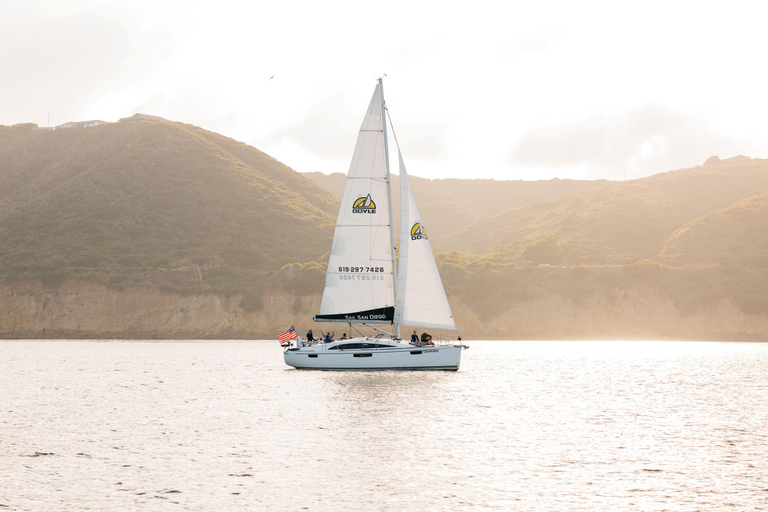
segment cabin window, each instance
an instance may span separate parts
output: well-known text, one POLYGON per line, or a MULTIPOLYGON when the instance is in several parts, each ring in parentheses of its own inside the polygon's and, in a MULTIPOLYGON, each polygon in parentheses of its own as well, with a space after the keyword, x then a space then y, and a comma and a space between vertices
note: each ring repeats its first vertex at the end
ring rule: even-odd
POLYGON ((318 356, 318 354, 308 354, 308 357, 313 358, 317 358, 318 356))
POLYGON ((348 343, 341 345, 336 345, 328 348, 328 350, 365 349, 372 349, 393 348, 391 345, 375 343, 348 343))
POLYGON ((418 355, 422 354, 422 351, 412 350, 414 351, 410 351, 410 354, 414 355, 418 355))
POLYGON ((359 354, 353 354, 354 357, 372 357, 372 354, 370 353, 363 353, 359 354))

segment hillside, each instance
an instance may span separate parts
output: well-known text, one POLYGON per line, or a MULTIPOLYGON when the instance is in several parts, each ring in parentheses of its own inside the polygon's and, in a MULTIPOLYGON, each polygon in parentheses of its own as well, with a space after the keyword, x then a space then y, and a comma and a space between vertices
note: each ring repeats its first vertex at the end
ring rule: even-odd
POLYGON ((739 266, 747 268, 763 268, 768 266, 768 194, 762 194, 738 202, 733 206, 711 212, 688 223, 675 232, 670 238, 656 259, 675 266, 739 266))
MULTIPOLYGON (((409 176, 414 192, 419 199, 419 207, 433 244, 439 245, 442 237, 474 222, 480 221, 510 209, 556 198, 583 191, 597 189, 607 186, 610 182, 606 180, 562 180, 558 179, 535 181, 501 181, 485 179, 428 179, 409 176)), ((340 198, 344 188, 345 175, 339 172, 329 175, 313 172, 303 174, 340 198)), ((399 176, 392 175, 393 204, 399 204, 399 176)), ((399 210, 395 208, 395 223, 399 225, 399 210)), ((454 249, 448 246, 443 249, 454 249)))
MULTIPOLYGON (((139 115, 118 122, 87 128, 40 130, 34 125, 0 126, 0 337, 270 338, 294 323, 297 328, 338 329, 338 325, 314 325, 310 319, 318 310, 324 275, 344 175, 302 175, 252 147, 194 126, 139 115)), ((412 178, 455 317, 464 337, 493 339, 615 337, 749 339, 768 335, 768 234, 765 219, 768 206, 768 161, 743 157, 721 160, 714 157, 704 165, 626 182, 435 180, 412 178)))
POLYGON ((642 259, 652 258, 663 249, 668 239, 684 225, 712 211, 728 207, 745 198, 768 191, 768 160, 740 158, 725 160, 709 160, 705 165, 694 168, 668 172, 632 181, 614 183, 599 189, 583 192, 511 210, 469 225, 443 238, 437 246, 442 250, 452 249, 484 255, 488 261, 523 264, 528 261, 555 264, 630 264, 642 259))
POLYGON ((101 272, 101 280, 113 284, 142 282, 157 283, 150 271, 197 267, 190 278, 213 288, 242 284, 243 273, 270 273, 288 263, 317 260, 328 250, 338 203, 325 190, 257 149, 197 127, 155 118, 136 116, 122 121, 89 128, 38 130, 33 124, 0 129, 0 275, 15 276, 27 272, 55 272, 58 278, 81 275, 84 269, 101 272))

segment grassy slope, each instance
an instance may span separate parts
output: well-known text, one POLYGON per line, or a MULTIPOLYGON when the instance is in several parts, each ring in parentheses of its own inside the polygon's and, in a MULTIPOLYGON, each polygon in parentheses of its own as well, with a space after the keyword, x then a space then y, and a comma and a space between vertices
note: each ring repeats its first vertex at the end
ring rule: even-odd
POLYGON ((634 181, 615 183, 603 188, 570 195, 549 201, 511 210, 465 227, 445 237, 438 247, 481 254, 496 262, 525 262, 533 252, 541 263, 625 264, 652 257, 662 250, 668 238, 685 224, 711 211, 726 207, 757 193, 768 192, 768 160, 748 160, 724 161, 719 165, 710 165, 660 174, 634 181), (535 251, 536 240, 547 236, 551 237, 546 250, 535 251))
POLYGON ((314 183, 252 147, 192 126, 165 121, 115 123, 92 128, 49 131, 0 127, 0 190, 5 191, 0 197, 0 265, 8 275, 23 270, 42 271, 72 267, 108 269, 145 267, 170 268, 194 264, 207 268, 214 274, 228 268, 259 272, 273 271, 288 263, 315 260, 328 251, 338 202, 314 183))
POLYGON ((742 266, 746 268, 759 268, 768 267, 768 204, 768 194, 762 194, 738 202, 733 206, 711 212, 690 222, 675 232, 667 242, 657 259, 672 265, 733 266, 742 266))
MULTIPOLYGON (((418 201, 419 208, 433 244, 439 244, 442 237, 465 226, 502 212, 516 206, 527 205, 586 190, 601 188, 609 184, 606 180, 587 181, 567 180, 532 181, 534 182, 514 181, 439 179, 434 180, 408 176, 418 201)), ((340 198, 344 187, 345 175, 340 173, 328 175, 314 172, 305 175, 340 198)), ((399 204, 399 176, 392 175, 393 204, 399 204)), ((395 209, 395 223, 399 226, 399 210, 395 209)))

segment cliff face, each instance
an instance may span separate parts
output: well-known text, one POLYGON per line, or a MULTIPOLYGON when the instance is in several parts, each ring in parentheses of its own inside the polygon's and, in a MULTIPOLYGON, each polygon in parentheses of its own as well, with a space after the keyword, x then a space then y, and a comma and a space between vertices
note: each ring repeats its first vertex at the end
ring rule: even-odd
POLYGON ((21 281, 0 283, 0 337, 145 338, 252 338, 273 337, 296 321, 291 311, 296 299, 286 294, 265 295, 261 311, 247 313, 239 307, 241 296, 228 298, 212 293, 181 295, 143 287, 136 287, 119 290, 106 287, 98 283, 82 281, 67 281, 56 287, 48 287, 37 281, 21 281))
POLYGON ((729 299, 722 299, 711 308, 684 314, 676 306, 672 300, 650 287, 638 287, 628 291, 624 290, 616 300, 597 293, 578 301, 555 295, 517 304, 509 308, 489 322, 482 323, 475 319, 466 326, 483 334, 481 338, 496 339, 522 338, 521 339, 710 339, 733 340, 747 338, 765 338, 768 333, 768 317, 744 313, 729 299))
MULTIPOLYGON (((247 312, 240 308, 240 296, 226 298, 214 293, 182 295, 141 287, 117 290, 89 281, 67 281, 55 287, 44 286, 40 281, 20 281, 0 282, 0 338, 77 338, 226 339, 231 338, 272 339, 292 325, 301 331, 310 327, 340 331, 343 324, 317 326, 310 319, 319 306, 319 296, 298 297, 286 292, 264 294, 260 311, 247 312)), ((673 302, 651 287, 638 286, 622 290, 610 298, 600 292, 583 296, 578 300, 555 294, 516 303, 490 318, 480 318, 472 308, 457 297, 450 297, 454 313, 464 339, 591 339, 610 338, 733 339, 763 336, 768 332, 768 317, 744 313, 728 298, 700 311, 682 313, 673 302)))

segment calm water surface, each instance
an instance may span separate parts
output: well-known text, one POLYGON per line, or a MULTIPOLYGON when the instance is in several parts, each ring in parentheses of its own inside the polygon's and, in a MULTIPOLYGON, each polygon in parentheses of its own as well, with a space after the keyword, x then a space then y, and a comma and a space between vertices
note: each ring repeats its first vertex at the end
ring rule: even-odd
POLYGON ((277 342, 152 342, 0 341, 0 510, 62 511, 71 510, 286 510, 341 511, 377 510, 656 511, 768 510, 768 344, 647 342, 472 342, 459 372, 315 372, 286 368, 277 342))

